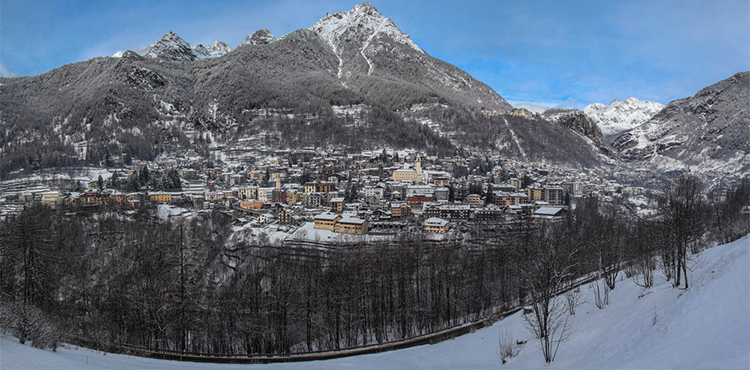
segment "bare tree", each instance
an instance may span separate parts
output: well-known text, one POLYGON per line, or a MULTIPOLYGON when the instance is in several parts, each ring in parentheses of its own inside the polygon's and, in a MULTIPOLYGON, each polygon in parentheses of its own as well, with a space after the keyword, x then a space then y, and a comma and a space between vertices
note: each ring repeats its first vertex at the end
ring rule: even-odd
POLYGON ((554 361, 560 343, 565 339, 569 318, 568 311, 565 298, 561 296, 562 291, 574 276, 574 270, 576 266, 575 257, 577 250, 577 246, 570 242, 571 238, 566 238, 560 230, 549 226, 544 226, 535 231, 530 242, 523 243, 520 248, 527 257, 526 262, 519 265, 519 271, 528 291, 531 301, 532 312, 524 316, 527 326, 540 341, 544 358, 547 363, 554 361))
POLYGON ((688 249, 702 234, 703 227, 702 220, 703 197, 700 193, 701 182, 695 175, 683 174, 668 186, 661 209, 666 231, 668 232, 669 240, 667 244, 668 255, 673 263, 674 275, 674 286, 679 287, 684 280, 684 289, 689 288, 687 273, 687 259, 688 249))
POLYGON ((564 295, 566 300, 566 306, 568 310, 570 315, 575 315, 576 311, 576 308, 580 306, 586 302, 585 298, 581 292, 580 287, 574 287, 576 288, 571 288, 566 291, 564 295))

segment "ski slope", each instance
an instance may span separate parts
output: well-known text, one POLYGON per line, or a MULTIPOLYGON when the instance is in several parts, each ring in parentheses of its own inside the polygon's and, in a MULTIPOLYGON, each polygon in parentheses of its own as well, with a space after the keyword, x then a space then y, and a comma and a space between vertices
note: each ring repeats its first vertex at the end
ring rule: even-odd
MULTIPOLYGON (((582 289, 588 300, 572 318, 572 328, 569 339, 561 345, 555 362, 547 367, 554 369, 567 369, 750 368, 750 235, 737 241, 709 249, 691 259, 691 288, 687 291, 675 289, 658 273, 654 288, 643 289, 624 277, 610 294, 610 305, 600 310, 594 305, 589 288, 582 289)), ((446 342, 383 353, 322 361, 260 365, 207 364, 167 361, 104 353, 68 346, 55 352, 31 348, 8 336, 0 337, 0 369, 288 369, 505 369, 546 367, 537 343, 525 327, 520 312, 490 327, 446 342), (501 332, 511 332, 515 340, 528 340, 517 356, 502 366, 497 352, 498 337, 501 332)))

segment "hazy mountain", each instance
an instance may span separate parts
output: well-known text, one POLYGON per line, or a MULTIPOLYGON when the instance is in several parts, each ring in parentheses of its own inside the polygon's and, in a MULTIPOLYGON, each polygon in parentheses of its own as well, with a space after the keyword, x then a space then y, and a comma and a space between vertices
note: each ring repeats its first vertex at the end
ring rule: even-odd
POLYGON ((687 168, 699 172, 731 173, 750 172, 750 72, 740 72, 729 78, 703 89, 693 96, 673 101, 648 121, 632 130, 618 136, 612 143, 625 160, 665 170, 687 168))
POLYGON ((609 137, 631 129, 644 123, 656 114, 664 107, 661 103, 641 100, 631 97, 623 101, 618 99, 613 100, 608 106, 601 103, 594 103, 585 107, 583 111, 589 118, 593 122, 599 127, 603 135, 609 137))

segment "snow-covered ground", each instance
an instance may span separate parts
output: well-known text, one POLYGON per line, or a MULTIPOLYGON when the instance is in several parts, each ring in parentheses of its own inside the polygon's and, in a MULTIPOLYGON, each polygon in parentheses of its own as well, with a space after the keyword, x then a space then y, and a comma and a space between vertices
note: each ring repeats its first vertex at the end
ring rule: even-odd
MULTIPOLYGON (((547 367, 561 369, 599 368, 603 369, 626 368, 634 369, 675 368, 750 368, 750 235, 735 242, 709 249, 694 257, 691 263, 691 288, 687 291, 675 289, 658 274, 655 287, 643 290, 628 279, 620 281, 610 297, 611 304, 600 310, 594 305, 589 288, 582 289, 588 300, 572 318, 573 329, 570 338, 560 346, 556 361, 547 367)), ((80 348, 59 348, 57 352, 34 349, 10 337, 0 337, 0 369, 170 369, 174 368, 213 369, 249 368, 254 369, 335 369, 340 368, 363 369, 483 369, 546 368, 537 343, 524 326, 520 312, 490 327, 449 341, 395 351, 324 361, 261 365, 245 365, 185 363, 102 353, 80 348), (511 332, 514 340, 529 340, 517 356, 502 366, 497 351, 498 337, 501 332, 511 332)))

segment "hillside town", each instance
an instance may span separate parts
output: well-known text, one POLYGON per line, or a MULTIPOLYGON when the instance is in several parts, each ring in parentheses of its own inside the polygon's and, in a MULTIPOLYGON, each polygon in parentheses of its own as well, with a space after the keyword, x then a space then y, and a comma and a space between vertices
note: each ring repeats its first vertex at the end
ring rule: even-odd
POLYGON ((377 152, 347 154, 310 150, 268 152, 262 160, 219 165, 175 158, 153 163, 123 162, 122 158, 113 156, 105 166, 87 173, 99 173, 98 178, 34 179, 4 180, 0 209, 2 217, 17 213, 30 203, 41 203, 55 209, 73 206, 96 211, 101 209, 131 211, 155 205, 165 217, 201 211, 218 211, 230 215, 235 226, 265 229, 269 232, 284 231, 283 238, 304 239, 335 242, 342 235, 368 235, 385 238, 415 231, 444 238, 463 228, 484 223, 509 224, 521 219, 543 222, 559 221, 580 196, 593 196, 605 201, 629 200, 634 212, 649 212, 649 187, 628 185, 634 183, 647 184, 654 176, 647 172, 619 172, 596 169, 573 169, 542 163, 526 163, 515 160, 471 155, 441 158, 414 151, 377 152))

